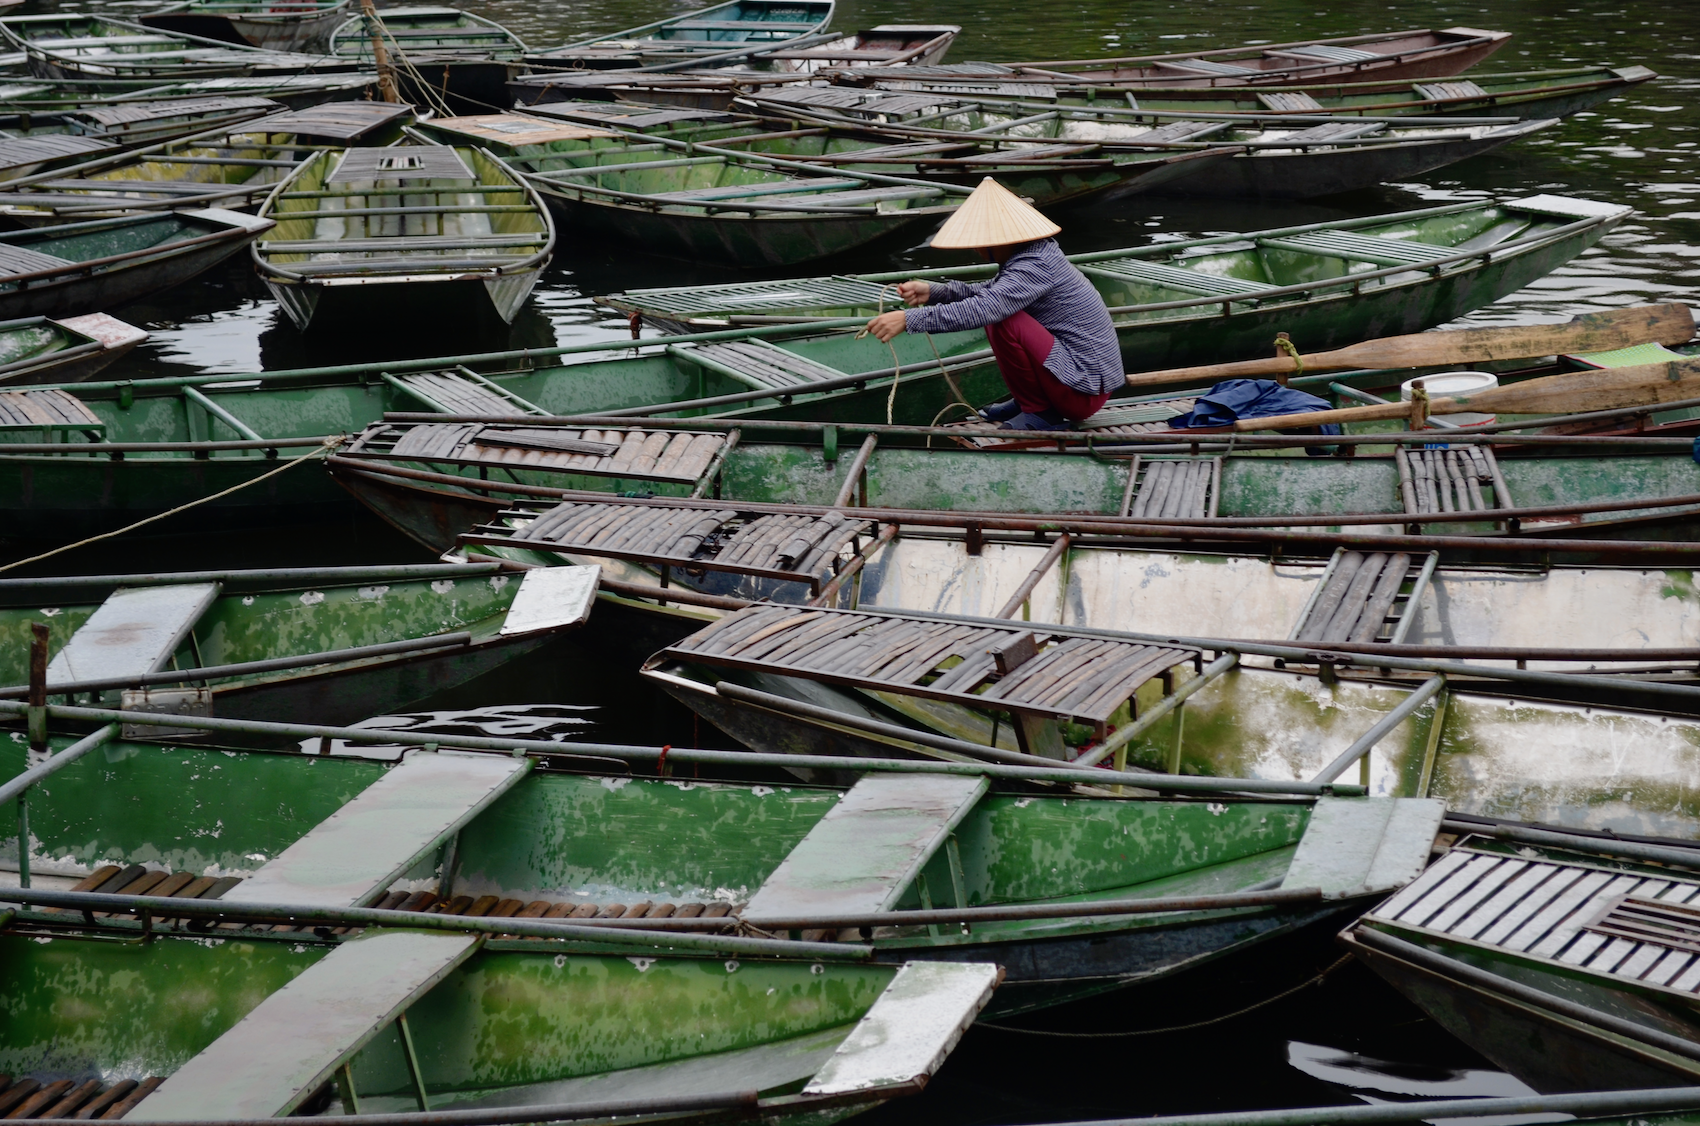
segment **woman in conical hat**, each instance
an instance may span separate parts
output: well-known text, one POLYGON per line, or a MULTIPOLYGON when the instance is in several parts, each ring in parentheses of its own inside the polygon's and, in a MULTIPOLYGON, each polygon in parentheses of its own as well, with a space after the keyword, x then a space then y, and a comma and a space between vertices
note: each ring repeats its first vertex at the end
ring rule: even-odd
POLYGON ((983 327, 1012 398, 980 410, 981 417, 1009 429, 1060 430, 1095 413, 1126 382, 1113 322, 1099 293, 1064 256, 1053 238, 1060 228, 988 176, 934 236, 931 245, 938 248, 972 248, 1000 266, 997 274, 986 283, 907 281, 896 288, 910 309, 883 314, 869 322, 869 331, 884 342, 903 332, 945 332, 983 327))

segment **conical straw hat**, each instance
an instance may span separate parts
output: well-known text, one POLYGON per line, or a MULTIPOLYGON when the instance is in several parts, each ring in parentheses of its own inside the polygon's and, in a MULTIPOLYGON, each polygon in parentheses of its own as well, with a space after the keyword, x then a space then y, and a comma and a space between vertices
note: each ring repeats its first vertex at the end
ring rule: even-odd
POLYGON ((931 247, 943 249, 983 248, 1029 242, 1053 236, 1060 232, 1060 227, 991 178, 986 177, 961 206, 945 222, 931 241, 931 247))

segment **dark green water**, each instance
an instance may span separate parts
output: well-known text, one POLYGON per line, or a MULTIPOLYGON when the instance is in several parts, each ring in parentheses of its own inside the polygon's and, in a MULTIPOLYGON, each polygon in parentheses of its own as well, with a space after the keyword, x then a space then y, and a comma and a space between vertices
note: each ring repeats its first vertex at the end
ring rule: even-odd
MULTIPOLYGON (((951 58, 1000 61, 1155 53, 1419 27, 1470 26, 1514 31, 1517 37, 1482 69, 1504 71, 1591 64, 1647 64, 1663 76, 1630 95, 1499 152, 1443 170, 1426 181, 1324 200, 1285 205, 1194 204, 1182 199, 1133 199, 1121 207, 1063 214, 1065 246, 1080 250, 1374 213, 1499 193, 1559 192, 1632 204, 1639 212, 1601 245, 1547 279, 1468 318, 1479 324, 1550 319, 1605 307, 1700 297, 1700 31, 1700 4, 1650 0, 1591 6, 1509 0, 1469 3, 1136 3, 943 0, 927 6, 851 0, 838 7, 838 28, 889 22, 957 23, 965 28, 951 58)), ((1238 1019, 1197 1029, 1098 1039, 975 1029, 928 1092, 858 1119, 869 1126, 1029 1122, 1356 1101, 1420 1096, 1515 1093, 1517 1086, 1431 1024, 1361 967, 1348 966, 1317 985, 1238 1019)), ((417 354, 406 325, 375 325, 361 337, 307 347, 246 271, 246 260, 122 314, 155 334, 121 372, 130 376, 195 371, 230 372, 417 354)), ((1327 933, 1276 946, 1252 961, 1192 976, 1174 987, 1117 995, 1029 1022, 1051 1032, 1096 1033, 1170 1029, 1232 1012, 1301 983, 1337 957, 1327 933)), ((595 737, 685 743, 713 739, 676 706, 644 695, 597 653, 566 642, 527 669, 503 672, 437 703, 445 707, 542 700, 597 705, 595 737)), ((625 335, 624 322, 599 314, 589 297, 625 287, 719 280, 723 275, 643 256, 641 247, 599 246, 566 229, 554 267, 507 338, 483 342, 492 347, 563 344, 625 335)), ((290 541, 226 545, 216 562, 199 536, 67 556, 69 571, 412 559, 415 550, 378 524, 356 522, 290 541)), ((641 23, 691 7, 622 0, 483 0, 467 4, 539 46, 641 23)), ((923 246, 884 249, 830 265, 834 269, 895 269, 937 262, 923 246)))

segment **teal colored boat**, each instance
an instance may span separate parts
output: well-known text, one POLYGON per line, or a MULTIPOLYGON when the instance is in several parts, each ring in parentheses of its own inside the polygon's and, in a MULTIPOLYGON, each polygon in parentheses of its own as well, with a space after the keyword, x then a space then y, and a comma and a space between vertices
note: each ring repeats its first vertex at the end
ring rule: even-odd
MULTIPOLYGON (((1172 242, 1072 256, 1111 308, 1128 372, 1266 355, 1278 330, 1308 352, 1442 324, 1528 285, 1590 247, 1629 215, 1629 208, 1564 197, 1540 196, 1500 202, 1473 202, 1383 216, 1172 242)), ((966 266, 904 273, 823 277, 632 291, 599 298, 599 302, 666 331, 692 331, 833 317, 869 317, 895 304, 894 285, 910 277, 977 281, 992 276, 991 266, 966 266)))
MULTIPOLYGON (((1002 964, 1004 981, 989 1014, 1028 1010, 1177 975, 1377 901, 1424 869, 1443 810, 1440 803, 1269 793, 1250 798, 1215 792, 1151 794, 1116 796, 1086 775, 1074 794, 967 774, 871 773, 850 786, 760 785, 586 774, 570 743, 545 744, 535 757, 343 745, 336 755, 110 742, 30 789, 33 882, 128 895, 182 895, 199 879, 218 879, 220 904, 354 905, 479 919, 556 920, 606 928, 683 928, 779 936, 766 951, 819 957, 824 942, 877 964, 1002 964), (962 910, 959 925, 936 927, 913 912, 962 910), (380 829, 395 836, 348 856, 348 844, 380 829), (146 794, 145 811, 108 819, 113 803, 134 804, 146 794), (1038 870, 1024 860, 1037 848, 1053 859, 1038 870), (185 794, 180 783, 186 769, 204 782, 185 794), (426 797, 444 807, 425 814, 426 797)), ((6 774, 24 768, 24 750, 13 742, 6 774)))
POLYGON ((833 0, 733 0, 628 29, 530 52, 526 62, 534 69, 621 69, 636 66, 666 64, 700 65, 731 61, 758 50, 785 50, 835 38, 821 35, 832 20, 833 0))
POLYGON ((310 714, 327 723, 348 723, 410 706, 533 653, 560 633, 579 627, 588 615, 597 572, 584 568, 541 580, 505 573, 494 563, 470 566, 426 565, 0 580, 0 683, 18 687, 29 683, 30 622, 45 624, 51 632, 46 682, 52 694, 147 710, 275 721, 310 714))

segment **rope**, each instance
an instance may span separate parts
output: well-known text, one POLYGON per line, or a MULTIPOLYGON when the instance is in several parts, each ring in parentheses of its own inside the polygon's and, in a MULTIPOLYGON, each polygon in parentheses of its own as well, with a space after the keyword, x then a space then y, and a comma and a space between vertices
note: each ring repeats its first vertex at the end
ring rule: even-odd
MULTIPOLYGON (((925 336, 945 381, 958 401, 971 411, 976 410, 963 394, 943 360, 930 333, 925 336)), ((895 398, 901 375, 902 365, 891 341, 885 341, 892 358, 893 377, 886 407, 887 425, 893 424, 895 398)), ((876 316, 883 315, 885 291, 896 289, 896 283, 888 283, 879 290, 876 316)), ((863 326, 852 339, 859 340, 871 335, 869 329, 863 326)))
POLYGON ((1286 332, 1280 332, 1273 342, 1278 352, 1285 353, 1293 359, 1296 368, 1289 378, 1302 375, 1304 368, 1303 358, 1297 348, 1290 339, 1286 332))
POLYGON ((1025 1029, 980 1022, 975 1027, 1042 1037, 1099 1039, 1104 1038, 1127 1038, 1188 1031, 1216 1025, 1268 1006, 1314 985, 1320 985, 1325 979, 1352 959, 1353 955, 1348 953, 1309 979, 1289 989, 1249 1006, 1221 1016, 1202 1021, 1156 1029, 1095 1033, 1088 1033, 1025 1029))
POLYGON ((43 560, 88 545, 119 536, 142 526, 159 521, 206 503, 224 497, 281 473, 308 460, 325 456, 347 439, 340 435, 325 439, 321 446, 285 464, 254 478, 214 494, 195 500, 113 531, 93 536, 41 554, 0 566, 0 573, 43 560))

